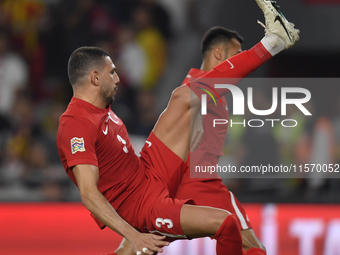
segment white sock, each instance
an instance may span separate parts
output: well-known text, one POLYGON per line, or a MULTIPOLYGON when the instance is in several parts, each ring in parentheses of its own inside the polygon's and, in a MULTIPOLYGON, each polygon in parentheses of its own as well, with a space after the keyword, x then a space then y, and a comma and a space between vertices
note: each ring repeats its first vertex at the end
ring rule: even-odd
POLYGON ((268 52, 273 56, 277 55, 277 54, 285 49, 285 44, 283 40, 278 36, 274 34, 267 34, 261 41, 261 42, 268 52))

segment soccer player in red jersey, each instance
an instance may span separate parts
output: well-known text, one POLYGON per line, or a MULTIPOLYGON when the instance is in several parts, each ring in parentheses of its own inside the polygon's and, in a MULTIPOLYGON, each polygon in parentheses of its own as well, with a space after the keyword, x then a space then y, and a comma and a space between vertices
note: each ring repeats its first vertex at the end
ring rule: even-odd
MULTIPOLYGON (((195 238, 209 236, 217 240, 216 251, 218 255, 227 254, 243 254, 242 242, 237 219, 234 215, 224 210, 195 205, 192 199, 173 199, 169 197, 169 191, 177 186, 184 173, 190 145, 190 134, 193 130, 193 123, 200 109, 200 94, 195 87, 183 86, 175 89, 166 109, 161 115, 141 152, 141 157, 137 157, 133 150, 124 124, 112 111, 109 105, 113 102, 119 80, 115 67, 107 52, 97 47, 81 47, 72 53, 68 65, 69 79, 74 91, 74 95, 66 111, 60 118, 57 141, 60 158, 68 175, 79 188, 83 204, 89 210, 100 227, 106 226, 120 234, 129 242, 133 250, 137 255, 162 252, 161 247, 169 244, 164 239, 164 235, 175 239, 182 238, 195 238)), ((263 41, 250 50, 240 54, 247 54, 251 61, 248 65, 248 73, 254 70, 271 57, 273 51, 280 51, 295 44, 298 39, 297 30, 288 30, 296 35, 293 41, 287 43, 283 28, 276 30, 274 17, 278 12, 268 6, 271 1, 257 0, 263 2, 263 8, 270 11, 266 18, 267 34, 263 41)), ((211 77, 223 77, 227 62, 223 62, 204 76, 211 77)), ((231 60, 238 67, 238 61, 235 56, 231 60)), ((220 90, 221 95, 227 91, 220 90)))
POLYGON ((175 179, 180 179, 187 167, 186 162, 189 150, 190 118, 198 114, 201 102, 195 94, 190 95, 190 88, 186 86, 179 87, 174 91, 167 108, 160 117, 141 152, 141 156, 137 157, 131 145, 125 126, 109 107, 113 101, 119 81, 115 66, 106 51, 96 47, 81 47, 72 53, 68 65, 68 75, 74 91, 74 95, 66 111, 60 118, 57 140, 59 154, 64 167, 68 175, 79 188, 83 204, 90 211, 100 227, 106 226, 125 237, 129 242, 134 252, 138 254, 151 254, 155 252, 162 252, 161 246, 169 245, 167 241, 155 234, 176 238, 190 238, 210 236, 217 240, 217 254, 222 255, 228 250, 235 254, 242 254, 242 242, 235 216, 226 211, 194 205, 194 201, 190 199, 179 200, 170 198, 168 186, 175 179))

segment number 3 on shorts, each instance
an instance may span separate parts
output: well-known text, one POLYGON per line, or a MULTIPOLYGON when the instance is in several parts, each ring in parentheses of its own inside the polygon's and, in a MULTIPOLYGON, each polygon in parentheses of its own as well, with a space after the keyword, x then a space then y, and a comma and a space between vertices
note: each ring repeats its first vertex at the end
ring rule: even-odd
POLYGON ((155 222, 157 227, 160 228, 163 226, 161 225, 167 226, 168 229, 171 229, 173 227, 173 223, 171 219, 169 219, 157 218, 155 222))

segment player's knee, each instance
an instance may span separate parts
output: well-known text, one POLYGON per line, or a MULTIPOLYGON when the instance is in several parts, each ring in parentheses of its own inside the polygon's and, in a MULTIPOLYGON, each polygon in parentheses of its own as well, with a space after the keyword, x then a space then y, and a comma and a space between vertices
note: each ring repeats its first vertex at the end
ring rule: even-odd
POLYGON ((192 92, 190 88, 187 86, 182 86, 177 88, 173 91, 171 99, 176 105, 180 104, 181 106, 186 108, 189 109, 195 107, 200 107, 200 100, 196 94, 192 92))
POLYGON ((186 86, 182 86, 175 89, 172 94, 171 101, 172 101, 177 105, 181 105, 184 107, 189 109, 190 107, 190 88, 186 86))

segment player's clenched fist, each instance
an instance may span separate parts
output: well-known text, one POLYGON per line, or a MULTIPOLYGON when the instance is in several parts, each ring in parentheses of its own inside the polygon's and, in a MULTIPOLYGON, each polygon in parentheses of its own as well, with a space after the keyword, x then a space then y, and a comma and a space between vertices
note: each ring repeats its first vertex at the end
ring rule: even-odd
POLYGON ((169 244, 169 242, 165 241, 164 242, 165 236, 159 236, 151 234, 138 233, 135 237, 130 239, 129 241, 133 249, 136 254, 137 255, 147 254, 152 255, 154 254, 154 252, 162 253, 163 251, 162 247, 170 245, 169 244))

